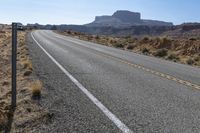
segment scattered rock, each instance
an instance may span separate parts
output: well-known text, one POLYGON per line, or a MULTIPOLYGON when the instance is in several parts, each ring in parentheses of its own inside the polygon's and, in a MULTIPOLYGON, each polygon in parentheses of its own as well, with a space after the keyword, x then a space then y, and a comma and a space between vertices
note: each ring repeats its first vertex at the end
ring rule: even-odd
POLYGON ((27 110, 30 114, 31 110, 32 112, 31 108, 27 108, 27 110))
POLYGON ((47 113, 48 118, 51 119, 54 117, 54 113, 47 113))
POLYGON ((32 73, 32 71, 28 70, 26 71, 25 71, 23 75, 26 76, 30 76, 32 73))
POLYGON ((8 81, 3 81, 2 84, 2 86, 6 86, 10 84, 9 83, 8 81))

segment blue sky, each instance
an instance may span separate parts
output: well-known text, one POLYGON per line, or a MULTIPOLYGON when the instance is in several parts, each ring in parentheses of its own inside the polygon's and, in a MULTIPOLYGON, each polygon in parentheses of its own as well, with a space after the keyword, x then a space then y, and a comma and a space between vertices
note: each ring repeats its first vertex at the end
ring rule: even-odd
POLYGON ((110 15, 117 10, 128 10, 142 13, 142 19, 151 19, 167 21, 172 22, 175 24, 179 24, 185 22, 200 22, 200 0, 1 0, 0 5, 0 23, 10 23, 13 21, 18 22, 22 22, 23 24, 30 23, 53 24, 84 24, 93 21, 95 16, 100 15, 110 15))

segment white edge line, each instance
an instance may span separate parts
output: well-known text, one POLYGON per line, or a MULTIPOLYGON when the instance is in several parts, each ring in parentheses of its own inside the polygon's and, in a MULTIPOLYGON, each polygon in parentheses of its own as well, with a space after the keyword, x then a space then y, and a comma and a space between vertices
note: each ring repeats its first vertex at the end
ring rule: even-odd
POLYGON ((59 63, 42 47, 34 37, 32 32, 31 31, 31 35, 33 39, 36 43, 47 55, 61 70, 65 73, 78 88, 86 95, 87 95, 88 98, 103 112, 117 127, 124 133, 132 133, 132 131, 121 121, 108 109, 94 96, 77 80, 59 63))

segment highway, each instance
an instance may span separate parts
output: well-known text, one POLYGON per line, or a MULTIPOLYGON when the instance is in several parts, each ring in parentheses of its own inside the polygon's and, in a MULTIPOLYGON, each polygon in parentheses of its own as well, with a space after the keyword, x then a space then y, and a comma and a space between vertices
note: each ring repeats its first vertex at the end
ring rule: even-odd
POLYGON ((27 36, 28 44, 36 73, 44 83, 45 89, 41 100, 41 104, 49 109, 55 116, 51 122, 40 127, 38 130, 42 132, 111 132, 115 133, 120 132, 133 132, 139 133, 143 132, 147 133, 151 132, 153 133, 157 132, 168 133, 174 132, 179 133, 196 133, 200 132, 200 69, 195 67, 176 63, 156 58, 138 54, 97 44, 80 40, 75 38, 63 36, 47 30, 38 30, 32 32, 27 36))

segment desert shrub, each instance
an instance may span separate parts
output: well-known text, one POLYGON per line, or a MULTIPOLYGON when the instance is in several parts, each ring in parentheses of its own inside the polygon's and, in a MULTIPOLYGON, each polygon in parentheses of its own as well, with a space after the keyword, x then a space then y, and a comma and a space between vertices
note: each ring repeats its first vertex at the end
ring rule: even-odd
POLYGON ((100 38, 97 34, 95 37, 96 40, 99 40, 100 38))
POLYGON ((159 48, 168 48, 169 49, 172 45, 172 40, 168 38, 164 37, 163 38, 159 38, 161 39, 157 41, 161 41, 157 43, 161 44, 157 47, 159 48))
POLYGON ((132 43, 136 43, 136 42, 138 39, 134 37, 130 37, 132 38, 127 39, 127 42, 132 43))
POLYGON ((199 61, 200 60, 200 56, 195 56, 194 59, 194 61, 199 61))
POLYGON ((129 35, 124 38, 127 39, 131 38, 131 35, 129 35))
POLYGON ((42 83, 38 80, 33 82, 30 84, 30 86, 32 93, 32 97, 35 98, 40 98, 41 97, 42 83))
POLYGON ((127 47, 127 49, 132 50, 130 49, 134 49, 135 45, 133 44, 128 44, 127 47))
POLYGON ((117 41, 113 39, 109 39, 109 43, 112 44, 117 43, 117 41))
POLYGON ((158 50, 153 54, 158 57, 163 57, 167 55, 168 54, 168 50, 166 49, 160 49, 158 50))
POLYGON ((79 33, 78 32, 74 32, 74 35, 79 35, 79 33))
POLYGON ((155 37, 153 40, 158 43, 159 42, 161 41, 160 37, 155 37))
POLYGON ((179 60, 179 57, 175 54, 170 54, 167 58, 167 59, 172 60, 179 60))
POLYGON ((188 39, 191 41, 196 41, 198 39, 196 38, 192 37, 188 39))
POLYGON ((88 35, 87 38, 87 40, 92 40, 93 38, 93 36, 88 35))
POLYGON ((140 41, 143 43, 147 43, 150 39, 149 37, 142 37, 144 38, 140 41))
POLYGON ((143 54, 149 54, 149 49, 145 48, 143 48, 142 51, 143 54))
POLYGON ((68 34, 71 34, 71 31, 67 31, 68 34))
POLYGON ((161 39, 161 43, 164 44, 170 44, 172 40, 168 38, 164 37, 162 38, 161 39))
POLYGON ((191 58, 190 58, 186 60, 186 62, 189 66, 190 65, 194 64, 194 60, 191 58))
POLYGON ((143 41, 148 41, 149 39, 149 37, 145 37, 144 36, 143 41))
POLYGON ((125 46, 121 43, 115 43, 113 46, 117 48, 123 48, 125 46))

